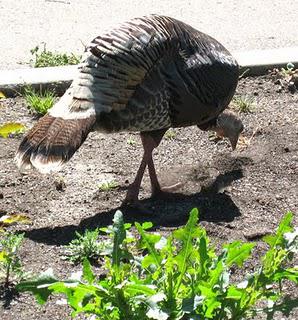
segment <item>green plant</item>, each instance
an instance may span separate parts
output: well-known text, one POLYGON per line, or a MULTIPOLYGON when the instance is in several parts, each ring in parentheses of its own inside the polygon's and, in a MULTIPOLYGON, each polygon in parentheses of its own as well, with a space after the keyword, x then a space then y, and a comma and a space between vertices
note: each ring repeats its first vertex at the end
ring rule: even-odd
POLYGON ((25 126, 19 123, 9 122, 11 123, 6 123, 2 125, 0 125, 0 136, 4 138, 6 138, 10 136, 12 134, 19 134, 24 132, 25 126))
POLYGON ((112 180, 106 180, 108 181, 103 181, 98 187, 100 191, 104 191, 105 192, 109 191, 118 187, 118 183, 116 181, 112 180))
POLYGON ((170 128, 171 129, 168 129, 165 133, 164 138, 167 139, 176 139, 174 138, 178 135, 177 134, 175 130, 170 128))
POLYGON ((120 210, 115 213, 113 226, 105 229, 110 236, 108 242, 111 248, 103 256, 103 266, 105 273, 98 279, 92 270, 88 260, 84 260, 82 275, 75 274, 69 280, 59 281, 49 272, 43 273, 37 278, 23 282, 17 286, 17 290, 33 292, 39 303, 45 303, 51 294, 62 293, 67 297, 68 304, 73 308, 73 317, 79 313, 93 314, 98 319, 130 319, 134 320, 141 319, 212 319, 216 320, 235 319, 249 319, 259 312, 272 313, 276 310, 286 310, 293 306, 293 301, 282 299, 282 284, 285 279, 298 283, 298 267, 286 267, 286 263, 292 260, 297 248, 298 232, 291 227, 292 214, 288 213, 281 222, 275 235, 264 237, 269 249, 261 259, 259 268, 237 283, 230 280, 231 268, 241 268, 246 260, 250 258, 254 244, 235 241, 224 246, 218 256, 212 247, 204 229, 198 225, 198 211, 193 209, 186 225, 170 234, 166 238, 159 234, 148 232, 152 225, 151 223, 135 224, 137 235, 133 236, 129 225, 125 225, 120 210), (255 303, 266 301, 269 307, 257 308, 255 303))
POLYGON ((291 76, 294 72, 295 68, 294 64, 290 63, 287 63, 286 68, 281 68, 281 73, 284 77, 291 76))
POLYGON ((127 144, 131 145, 133 145, 131 146, 136 145, 136 141, 130 136, 127 140, 127 144))
POLYGON ((41 49, 37 46, 29 51, 31 52, 31 53, 34 57, 34 59, 30 60, 31 65, 36 68, 41 67, 51 67, 55 66, 72 65, 78 64, 80 62, 81 56, 76 55, 72 53, 70 54, 53 52, 46 49, 46 44, 44 44, 43 49, 41 49))
POLYGON ((244 95, 246 96, 235 96, 232 101, 232 108, 242 113, 252 113, 254 110, 255 109, 254 100, 252 97, 248 96, 244 95))
POLYGON ((35 91, 34 89, 30 87, 26 87, 25 89, 24 96, 27 104, 29 108, 30 109, 40 115, 44 115, 53 105, 55 101, 55 97, 54 93, 48 90, 44 90, 44 91, 40 90, 39 92, 35 91))
POLYGON ((98 238, 99 234, 99 230, 95 229, 94 231, 86 230, 83 235, 77 232, 76 233, 77 238, 71 241, 69 245, 65 246, 65 258, 70 261, 74 263, 82 262, 85 259, 96 261, 100 255, 103 249, 103 243, 100 243, 98 238))
POLYGON ((18 281, 24 278, 25 273, 24 273, 18 253, 20 247, 24 237, 24 234, 17 234, 5 232, 5 233, 1 235, 0 240, 0 282, 4 283, 5 287, 8 287, 11 282, 18 281))

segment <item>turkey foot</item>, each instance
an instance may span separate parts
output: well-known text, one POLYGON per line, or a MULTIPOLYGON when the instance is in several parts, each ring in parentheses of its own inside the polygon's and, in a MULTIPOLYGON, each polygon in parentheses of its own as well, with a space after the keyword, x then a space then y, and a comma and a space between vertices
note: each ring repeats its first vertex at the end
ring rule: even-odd
POLYGON ((181 182, 179 182, 170 186, 156 188, 156 186, 152 191, 152 197, 154 197, 164 199, 172 198, 174 192, 183 186, 183 183, 181 182))
POLYGON ((158 180, 153 160, 152 155, 151 153, 147 160, 148 170, 151 183, 152 195, 153 197, 164 198, 169 198, 173 195, 170 194, 180 188, 183 184, 179 182, 173 185, 165 187, 161 187, 158 180))

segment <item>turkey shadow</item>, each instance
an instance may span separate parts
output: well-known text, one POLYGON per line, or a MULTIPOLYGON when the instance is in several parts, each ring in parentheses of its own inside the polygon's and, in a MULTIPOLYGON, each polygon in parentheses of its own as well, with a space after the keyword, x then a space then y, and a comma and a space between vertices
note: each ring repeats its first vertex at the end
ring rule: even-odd
POLYGON ((227 193, 219 191, 228 186, 234 181, 243 178, 242 168, 238 168, 218 175, 214 181, 208 186, 196 193, 188 195, 180 193, 174 193, 166 200, 150 198, 140 201, 149 210, 145 213, 131 207, 119 207, 106 211, 97 213, 94 216, 82 219, 79 225, 69 225, 50 228, 44 228, 29 230, 24 230, 25 237, 37 242, 44 243, 50 245, 67 245, 75 236, 75 232, 83 233, 86 229, 92 230, 112 224, 114 215, 117 210, 123 211, 124 221, 128 223, 151 221, 155 228, 170 227, 178 227, 186 223, 189 216, 189 212, 194 208, 199 208, 199 213, 200 221, 219 222, 230 222, 240 215, 239 209, 227 193))

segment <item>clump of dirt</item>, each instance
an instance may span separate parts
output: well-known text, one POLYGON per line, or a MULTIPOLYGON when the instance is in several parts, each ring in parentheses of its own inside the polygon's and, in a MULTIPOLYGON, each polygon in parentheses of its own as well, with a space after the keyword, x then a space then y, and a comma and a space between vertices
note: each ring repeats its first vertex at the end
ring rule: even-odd
MULTIPOLYGON (((201 223, 215 242, 219 244, 237 239, 258 241, 264 235, 275 229, 282 217, 288 211, 298 213, 298 93, 292 94, 287 90, 279 90, 279 84, 270 76, 241 79, 236 94, 254 97, 254 110, 250 113, 241 114, 245 129, 236 151, 232 152, 227 141, 221 140, 216 143, 196 127, 175 129, 176 135, 170 139, 164 139, 153 155, 161 184, 166 186, 181 181, 182 187, 168 199, 150 199, 150 184, 147 175, 142 185, 141 198, 149 213, 145 214, 134 209, 121 206, 128 184, 132 181, 142 156, 141 142, 137 134, 123 133, 108 135, 92 132, 84 144, 59 174, 45 176, 33 171, 27 174, 22 174, 17 170, 13 158, 22 137, 18 136, 8 139, 0 139, 0 212, 27 214, 32 220, 31 226, 18 225, 12 229, 25 232, 25 240, 21 252, 21 258, 27 271, 39 272, 51 267, 59 277, 65 277, 79 268, 61 259, 63 252, 62 246, 67 244, 74 238, 75 232, 111 224, 114 213, 120 207, 127 222, 140 221, 152 221, 157 229, 165 233, 173 228, 177 228, 186 222, 190 210, 194 207, 199 208, 201 223), (120 186, 105 192, 100 191, 98 187, 104 180, 114 180, 120 186), (129 144, 128 139, 137 141, 129 144)), ((70 309, 66 306, 57 304, 57 299, 53 298, 43 307, 38 306, 29 295, 22 294, 13 298, 7 303, 7 294, 1 294, 0 318, 4 320, 13 319, 68 319, 70 309)), ((37 121, 29 113, 22 98, 0 100, 0 124, 10 121, 23 123, 29 128, 37 121)), ((246 266, 248 271, 255 267, 258 258, 265 246, 259 243, 250 264, 246 266)), ((286 293, 297 298, 298 288, 289 286, 286 293)), ((297 310, 287 319, 298 319, 297 310)))

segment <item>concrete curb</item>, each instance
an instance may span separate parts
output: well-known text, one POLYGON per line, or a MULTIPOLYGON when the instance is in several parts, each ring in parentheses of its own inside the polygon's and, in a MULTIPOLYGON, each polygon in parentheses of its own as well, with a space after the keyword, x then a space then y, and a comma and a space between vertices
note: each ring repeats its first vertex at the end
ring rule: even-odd
POLYGON ((0 71, 0 92, 3 92, 6 97, 12 97, 22 93, 22 92, 26 86, 30 86, 34 88, 47 88, 54 89, 58 94, 62 94, 71 83, 74 78, 77 72, 77 68, 76 64, 71 66, 52 67, 38 68, 16 69, 12 70, 4 70, 0 71))
MULTIPOLYGON (((0 71, 0 92, 3 92, 6 97, 11 97, 21 93, 25 86, 29 85, 35 88, 53 88, 58 94, 62 94, 74 78, 77 71, 77 66, 62 66, 60 67, 34 68, 23 69, 7 70, 0 71)), ((234 52, 233 54, 237 60, 240 66, 240 72, 245 74, 245 76, 261 75, 273 68, 278 68, 285 67, 290 61, 298 68, 298 47, 294 47, 292 48, 286 48, 266 50, 255 50, 243 52, 234 52)))
POLYGON ((293 47, 291 48, 285 48, 265 50, 254 50, 242 52, 240 51, 234 53, 234 55, 240 65, 241 73, 248 69, 246 75, 256 76, 266 74, 269 69, 277 68, 286 67, 287 63, 292 62, 298 69, 298 47, 293 47))

